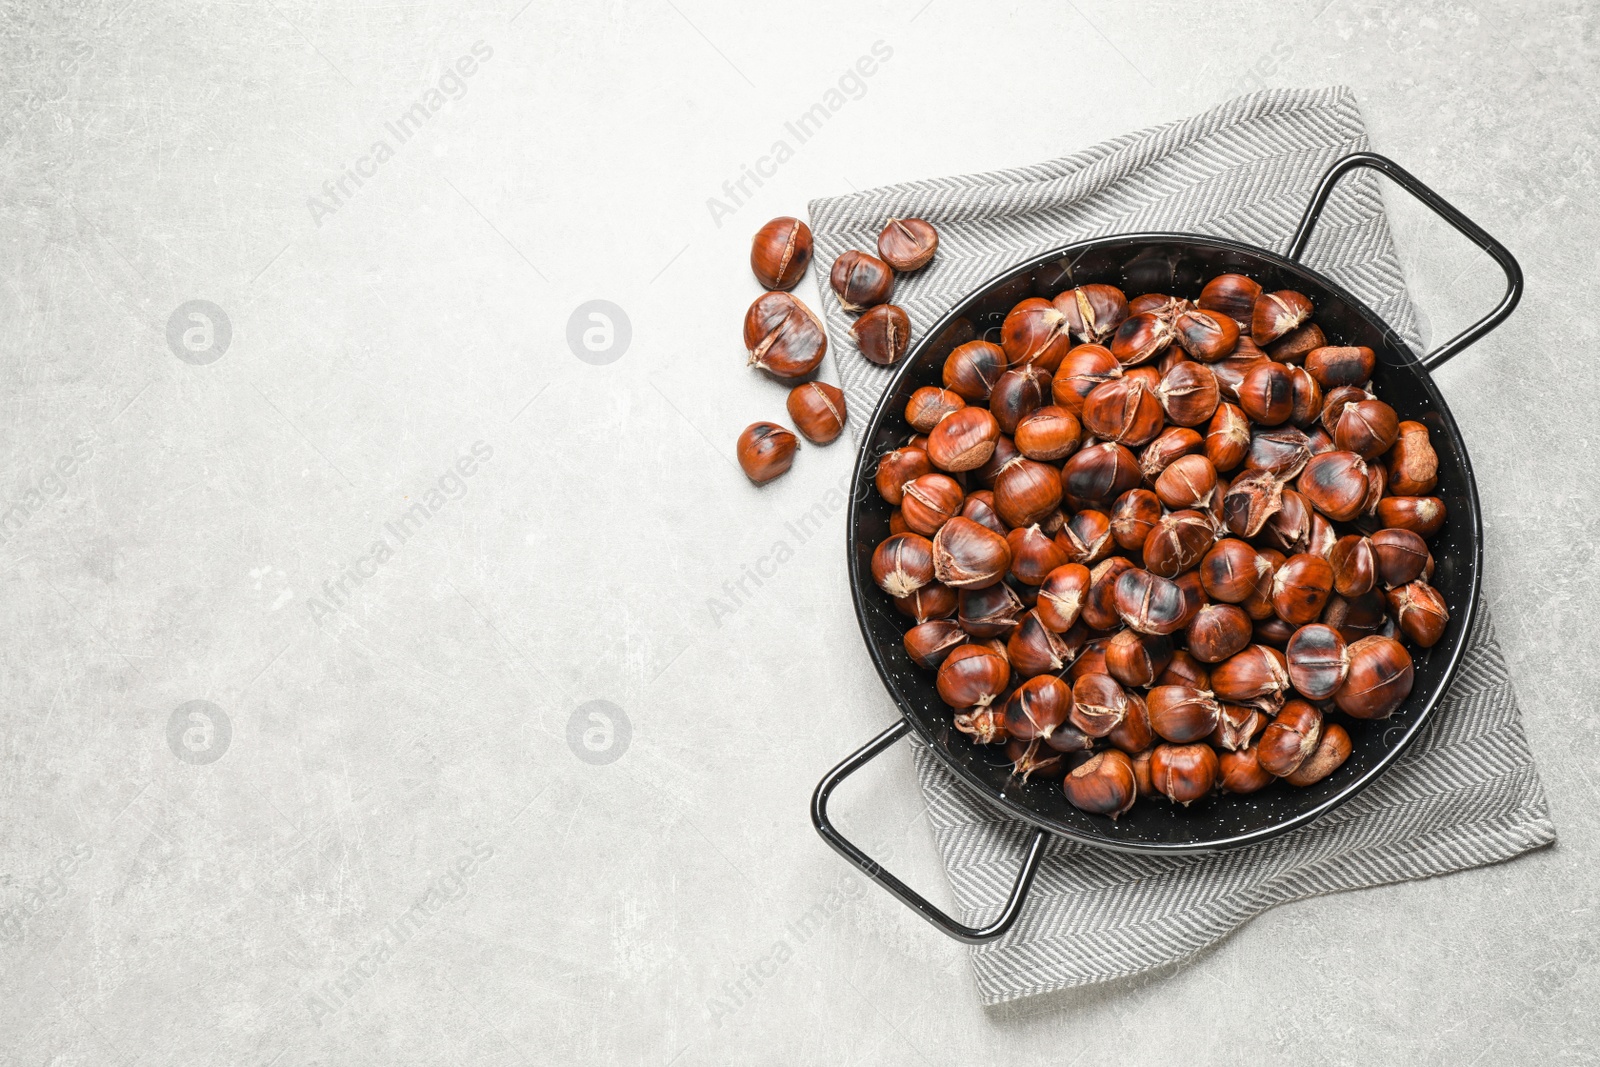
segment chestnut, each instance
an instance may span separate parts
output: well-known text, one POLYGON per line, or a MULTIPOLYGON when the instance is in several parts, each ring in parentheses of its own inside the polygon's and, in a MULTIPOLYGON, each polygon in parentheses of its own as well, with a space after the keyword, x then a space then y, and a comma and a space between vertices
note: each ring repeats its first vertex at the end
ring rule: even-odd
POLYGON ((1260 707, 1279 703, 1290 686, 1284 655, 1277 650, 1261 644, 1253 644, 1214 667, 1211 672, 1212 691, 1222 700, 1234 703, 1253 703, 1260 707))
POLYGON ((1146 538, 1163 513, 1161 501, 1154 492, 1144 489, 1131 489, 1117 498, 1109 514, 1109 527, 1110 533, 1117 546, 1125 551, 1141 551, 1146 538))
POLYGON ((1435 535, 1442 526, 1446 516, 1446 509, 1442 500, 1433 496, 1394 496, 1383 498, 1378 502, 1375 513, 1381 527, 1409 530, 1427 540, 1435 535))
POLYGON ((1217 726, 1206 740, 1220 752, 1240 751, 1252 745, 1257 735, 1263 731, 1269 720, 1259 709, 1245 705, 1221 703, 1217 726))
POLYGON ((981 644, 967 644, 956 647, 948 654, 936 674, 936 687, 942 699, 951 707, 960 708, 989 705, 1005 688, 1010 676, 1010 666, 1005 657, 993 649, 981 644))
POLYGON ((1309 699, 1324 700, 1331 698, 1344 682, 1349 670, 1349 658, 1347 644, 1335 628, 1323 623, 1313 623, 1298 628, 1290 639, 1285 650, 1285 659, 1290 680, 1296 690, 1309 699))
POLYGON ((1331 561, 1330 551, 1338 538, 1337 531, 1325 517, 1313 509, 1311 513, 1310 530, 1305 551, 1331 561))
POLYGON ((1293 624, 1288 623, 1278 617, 1274 616, 1266 619, 1254 621, 1252 635, 1255 642, 1281 650, 1285 649, 1296 628, 1293 624))
POLYGON ((1384 588, 1393 588, 1407 584, 1421 576, 1429 558, 1428 546, 1420 535, 1408 529, 1385 528, 1372 534, 1370 539, 1376 563, 1377 575, 1384 588))
POLYGON ((1349 645, 1350 666, 1346 680, 1334 696, 1334 702, 1340 710, 1353 717, 1364 719, 1380 719, 1389 717, 1409 695, 1414 681, 1413 659, 1401 643, 1389 637, 1374 635, 1360 639, 1349 645))
POLYGON ((955 614, 958 607, 958 597, 956 591, 935 581, 927 584, 904 596, 893 599, 896 609, 919 625, 934 619, 945 619, 955 614))
POLYGON ((905 411, 906 420, 913 428, 925 434, 929 433, 945 418, 966 406, 965 400, 954 391, 933 386, 925 386, 917 388, 908 400, 905 411))
POLYGON ((1256 747, 1258 760, 1263 770, 1280 778, 1295 772, 1318 747, 1323 731, 1323 717, 1321 712, 1307 701, 1297 699, 1288 701, 1263 731, 1256 747))
MULTIPOLYGON (((1055 753, 1068 754, 1090 752, 1095 748, 1096 740, 1072 725, 1069 721, 1055 728, 1047 737, 1041 738, 1042 743, 1055 753)), ((1070 686, 1067 687, 1070 695, 1070 686)))
POLYGON ((909 317, 903 309, 894 304, 880 304, 867 310, 852 324, 849 331, 859 350, 868 361, 881 366, 889 366, 899 361, 908 348, 911 332, 909 317))
POLYGON ((1423 581, 1418 580, 1391 590, 1387 594, 1388 605, 1398 627, 1405 637, 1422 648, 1430 648, 1440 640, 1449 618, 1449 611, 1442 596, 1435 588, 1423 581))
POLYGON ((966 634, 957 623, 948 619, 934 619, 919 624, 906 632, 903 638, 904 647, 908 655, 918 666, 928 670, 936 670, 953 649, 966 642, 966 634))
POLYGON ((993 453, 1000 429, 992 414, 983 407, 967 406, 950 413, 928 432, 927 454, 934 466, 942 470, 954 472, 972 470, 981 466, 993 453))
POLYGON ((1334 723, 1326 726, 1316 749, 1301 763, 1300 767, 1284 778, 1289 784, 1299 787, 1308 786, 1329 776, 1348 759, 1352 749, 1351 740, 1344 726, 1334 723))
POLYGON ((1154 313, 1167 319, 1175 321, 1179 316, 1195 307, 1192 301, 1167 294, 1157 293, 1146 293, 1131 299, 1128 303, 1129 314, 1154 313))
POLYGON ((951 518, 959 514, 965 497, 960 485, 947 475, 931 472, 906 483, 903 488, 902 516, 909 529, 930 538, 951 518))
POLYGON ((1063 779, 1063 790, 1067 799, 1074 807, 1094 815, 1108 815, 1114 820, 1132 807, 1138 796, 1138 788, 1132 762, 1126 754, 1116 749, 1110 749, 1098 753, 1068 772, 1063 779))
POLYGON ((1333 570, 1335 591, 1346 597, 1358 596, 1372 590, 1377 578, 1377 560, 1372 541, 1364 536, 1352 534, 1338 539, 1329 550, 1326 557, 1333 570))
POLYGON ((1186 629, 1202 608, 1209 603, 1198 574, 1195 570, 1188 570, 1172 580, 1178 587, 1183 600, 1183 609, 1180 616, 1179 629, 1186 629))
POLYGON ((1053 304, 1066 318, 1071 336, 1082 342, 1099 345, 1110 338, 1130 313, 1129 303, 1121 289, 1105 284, 1089 284, 1059 293, 1053 299, 1053 304))
POLYGON ((1283 483, 1269 471, 1255 470, 1245 472, 1231 482, 1222 500, 1223 521, 1227 529, 1237 537, 1248 538, 1258 535, 1266 523, 1282 507, 1283 483))
POLYGON ((894 287, 894 273, 887 263, 871 254, 852 249, 843 253, 834 261, 830 273, 830 284, 844 310, 848 312, 862 312, 868 308, 888 301, 894 287))
POLYGON ((739 464, 748 478, 756 484, 763 484, 780 476, 790 468, 799 441, 791 431, 771 422, 755 422, 746 428, 738 438, 736 449, 739 464))
POLYGON ((1035 609, 1046 627, 1057 632, 1066 632, 1077 622, 1088 593, 1090 584, 1090 569, 1082 564, 1067 563, 1056 568, 1048 574, 1040 585, 1037 603, 1035 609))
POLYGON ((1319 418, 1325 430, 1330 436, 1346 406, 1368 399, 1375 399, 1372 394, 1358 386, 1340 386, 1325 392, 1322 412, 1319 418))
POLYGON ((890 512, 889 523, 889 532, 892 534, 911 532, 905 522, 900 508, 895 508, 890 512))
POLYGON ((1150 686, 1171 660, 1174 650, 1171 639, 1165 636, 1141 634, 1133 630, 1125 629, 1118 632, 1105 647, 1106 671, 1126 686, 1150 686))
POLYGON ((1130 367, 1150 361, 1160 354, 1176 337, 1176 329, 1170 319, 1153 312, 1145 312, 1131 316, 1120 324, 1107 346, 1123 367, 1130 367))
POLYGON ((1310 316, 1313 309, 1310 300, 1303 294, 1290 290, 1263 294, 1256 300, 1252 309, 1251 330, 1252 338, 1257 345, 1264 346, 1276 341, 1304 323, 1310 316))
POLYGON ((977 490, 968 494, 960 512, 961 515, 1004 536, 1010 531, 995 511, 993 493, 988 490, 977 490))
POLYGON ((1025 416, 1017 423, 1014 433, 1014 444, 1021 453, 1031 459, 1042 461, 1060 460, 1071 454, 1079 445, 1082 435, 1079 421, 1070 411, 1052 404, 1040 407, 1025 416))
POLYGON ((1015 629, 1026 609, 1015 591, 1007 584, 1003 582, 978 589, 962 589, 958 595, 958 622, 961 628, 975 639, 984 640, 1007 636, 1015 629))
POLYGON ((1004 705, 1003 718, 1007 737, 1023 741, 1042 740, 1049 737, 1056 729, 1066 724, 1073 705, 1072 689, 1058 677, 1042 675, 1030 679, 1017 688, 1004 705))
POLYGON ((1272 514, 1264 525, 1259 538, 1268 545, 1290 554, 1297 554, 1305 551, 1309 541, 1313 511, 1301 496, 1292 490, 1282 490, 1279 510, 1272 514))
POLYGON ((1217 784, 1219 771, 1217 756, 1213 749, 1204 744, 1159 745, 1153 750, 1150 761, 1151 780, 1155 790, 1176 803, 1187 805, 1210 794, 1217 784))
POLYGON ((1233 319, 1242 329, 1249 330, 1252 326, 1254 305, 1261 293, 1261 286, 1253 280, 1245 276, 1236 274, 1224 274, 1211 279, 1204 287, 1196 303, 1199 308, 1218 311, 1233 319))
POLYGON ((1199 426, 1212 418, 1220 401, 1220 393, 1215 375, 1206 364, 1186 361, 1178 363, 1165 373, 1155 391, 1155 395, 1168 420, 1180 426, 1191 427, 1199 426))
POLYGON ((791 294, 784 292, 768 292, 757 298, 750 306, 744 318, 743 339, 748 355, 748 364, 781 379, 800 379, 811 373, 821 362, 827 350, 826 334, 820 321, 808 307, 791 294))
POLYGON ((933 581, 932 545, 926 538, 915 533, 893 534, 878 545, 872 556, 871 571, 875 582, 892 597, 904 597, 933 581))
POLYGON ((1010 568, 1010 553, 1006 539, 993 531, 957 515, 943 524, 933 539, 934 574, 938 580, 955 588, 981 588, 998 583, 1010 568))
POLYGON ((1234 538, 1225 538, 1216 542, 1208 551, 1200 563, 1199 574, 1207 595, 1216 600, 1233 604, 1244 602, 1256 588, 1261 579, 1258 570, 1258 552, 1245 541, 1234 538))
POLYGON ((1283 482, 1297 476, 1312 456, 1309 437, 1296 427, 1281 427, 1253 433, 1244 463, 1247 470, 1267 470, 1283 482))
POLYGON ((1153 749, 1146 749, 1134 754, 1129 754, 1138 787, 1138 796, 1143 797, 1155 796, 1156 793, 1150 771, 1150 763, 1153 753, 1153 749))
POLYGON ((1070 722, 1089 737, 1104 738, 1123 721, 1129 710, 1129 698, 1119 683, 1108 674, 1086 674, 1076 680, 1072 688, 1073 706, 1070 713, 1070 722))
POLYGON ((1001 326, 1001 345, 1012 367, 1036 365, 1053 374, 1072 345, 1066 318, 1050 301, 1036 297, 1023 299, 1010 310, 1001 326))
POLYGON ((1012 529, 1007 536, 1011 557, 1011 574, 1017 580, 1029 585, 1039 586, 1053 570, 1068 562, 1066 555, 1053 539, 1045 535, 1036 524, 1012 529))
MULTIPOLYGON (((1081 609, 1080 620, 1089 628, 1097 630, 1111 629, 1119 624, 1119 617, 1116 609, 1115 594, 1116 584, 1124 574, 1134 569, 1134 564, 1124 556, 1113 556, 1092 567, 1090 574, 1090 589, 1081 609)), ((1181 605, 1174 608, 1174 618, 1181 613, 1181 605)))
POLYGON ((1263 359, 1246 371, 1238 387, 1238 404, 1245 414, 1256 422, 1266 426, 1276 426, 1288 421, 1294 411, 1294 382, 1288 366, 1263 359))
POLYGON ((1122 376, 1124 370, 1109 350, 1098 344, 1084 344, 1071 349, 1062 360, 1052 379, 1052 397, 1055 404, 1080 417, 1084 399, 1095 386, 1122 376))
POLYGON ((1314 322, 1305 322, 1268 346, 1268 352, 1271 358, 1279 362, 1294 365, 1303 365, 1309 352, 1326 344, 1326 338, 1320 327, 1314 322))
POLYGON ((1163 428, 1163 409, 1155 394, 1140 380, 1128 374, 1095 387, 1085 399, 1081 416, 1083 426, 1097 437, 1134 447, 1151 442, 1163 428))
POLYGON ((809 440, 818 445, 830 443, 838 437, 845 423, 846 409, 844 394, 836 386, 814 381, 796 386, 789 394, 786 404, 787 410, 797 429, 809 440))
POLYGON ((1255 586, 1239 605, 1256 621, 1263 621, 1276 617, 1271 598, 1273 584, 1277 571, 1287 559, 1284 553, 1271 548, 1259 548, 1255 565, 1257 580, 1255 586))
POLYGON ((1028 525, 1041 520, 1060 504, 1062 488, 1060 476, 1054 467, 1028 459, 1020 457, 1005 465, 996 478, 993 489, 996 510, 1003 521, 1011 527, 1028 525))
POLYGON ((1239 325, 1231 318, 1215 310, 1197 308, 1186 310, 1174 317, 1176 338, 1183 351, 1196 360, 1208 363, 1220 360, 1234 350, 1239 338, 1239 325))
POLYGON ((987 403, 992 388, 1002 372, 1009 366, 1004 350, 999 346, 980 339, 964 343, 950 352, 943 366, 942 379, 944 386, 960 395, 969 403, 987 403))
POLYGON ((1161 503, 1172 509, 1198 508, 1203 509, 1209 506, 1217 487, 1217 471, 1204 455, 1187 455, 1178 458, 1166 467, 1155 481, 1154 490, 1161 503))
POLYGON ((937 231, 931 224, 920 218, 900 219, 891 217, 877 237, 878 256, 896 272, 916 271, 931 261, 937 251, 939 240, 937 231))
POLYGON ((750 259, 751 269, 762 286, 769 290, 790 290, 803 278, 812 255, 813 239, 810 229, 803 221, 790 217, 778 217, 763 225, 753 238, 750 259))
POLYGON ((1275 573, 1271 597, 1274 609, 1279 618, 1292 626, 1303 626, 1319 618, 1333 587, 1333 570, 1328 561, 1307 553, 1301 553, 1290 557, 1275 573))
POLYGON ((1147 711, 1152 729, 1164 740, 1180 744, 1197 741, 1210 735, 1217 727, 1221 714, 1221 707, 1211 692, 1178 685, 1171 685, 1152 688, 1146 698, 1147 711))
POLYGON ((1324 400, 1320 385, 1301 366, 1290 366, 1289 371, 1291 378, 1294 399, 1289 422, 1297 426, 1309 426, 1319 419, 1324 400))
POLYGON ((1111 535, 1109 518, 1105 513, 1092 509, 1077 511, 1057 535, 1056 542, 1063 552, 1066 561, 1092 566, 1110 555, 1114 545, 1111 535))
POLYGON ((1237 751, 1223 751, 1219 757, 1220 786, 1226 792, 1239 795, 1254 793, 1264 788, 1276 779, 1259 764, 1258 746, 1251 746, 1237 751))
POLYGON ((1065 677, 1067 681, 1075 685, 1080 678, 1090 674, 1101 675, 1107 674, 1104 649, 1109 642, 1108 638, 1097 638, 1088 642, 1083 650, 1067 671, 1065 677))
POLYGON ((1140 568, 1130 568, 1119 576, 1113 589, 1112 606, 1124 624, 1140 633, 1156 635, 1170 634, 1181 628, 1186 605, 1185 599, 1179 587, 1169 579, 1140 568))
POLYGON ((1000 472, 1022 455, 1015 447, 1013 439, 1002 433, 996 440, 994 450, 989 459, 970 473, 983 487, 992 490, 1000 472))
POLYGON ((1141 451, 1138 460, 1140 471, 1145 481, 1153 485, 1167 466, 1184 456, 1202 454, 1204 450, 1204 441, 1196 430, 1183 427, 1169 427, 1160 434, 1141 451))
POLYGON ((904 484, 931 471, 931 465, 924 450, 913 448, 899 448, 886 453, 880 457, 875 473, 875 486, 885 501, 894 506, 902 504, 904 484))
POLYGON ((1322 622, 1335 628, 1348 645, 1378 632, 1386 622, 1384 597, 1375 590, 1359 596, 1346 598, 1337 595, 1330 597, 1322 617, 1322 622))
POLYGON ((1438 457, 1430 442, 1428 429, 1424 424, 1413 421, 1398 422, 1396 440, 1385 458, 1388 492, 1398 496, 1422 496, 1431 492, 1437 486, 1438 457))
POLYGON ((1368 381, 1372 376, 1376 363, 1375 353, 1371 348, 1360 346, 1323 346, 1307 353, 1304 364, 1306 369, 1326 391, 1342 386, 1359 386, 1368 381))
POLYGON ((1137 459, 1126 446, 1111 441, 1105 441, 1081 449, 1068 458, 1060 474, 1061 487, 1065 496, 1077 506, 1092 507, 1108 506, 1118 496, 1139 484, 1141 473, 1137 459))
POLYGON ((1164 578, 1174 578, 1198 565, 1216 541, 1216 529, 1209 516, 1197 510, 1181 510, 1163 516, 1152 529, 1147 537, 1142 550, 1143 560, 1147 569, 1164 578))
POLYGON ((1299 476, 1296 487, 1310 504, 1334 522, 1348 522, 1361 513, 1369 488, 1367 464, 1358 454, 1344 450, 1336 450, 1312 457, 1299 476))
POLYGON ((974 743, 984 745, 1007 742, 1004 726, 1002 710, 991 705, 971 707, 953 715, 953 723, 957 730, 971 737, 974 743))
MULTIPOLYGON (((1220 398, 1224 401, 1238 404, 1241 391, 1247 373, 1259 366, 1272 361, 1244 337, 1231 356, 1211 366, 1217 380, 1220 398)), ((1290 378, 1291 405, 1288 410, 1292 415, 1292 378, 1290 378)))
POLYGON ((1050 397, 1050 375, 1038 366, 1031 363, 1019 366, 1014 365, 999 376, 991 392, 988 406, 1003 433, 1013 434, 1022 420, 1043 406, 1050 397))
POLYGON ((1353 452, 1370 461, 1380 456, 1394 444, 1398 435, 1398 418, 1393 408, 1381 400, 1369 399, 1346 404, 1332 430, 1333 441, 1337 449, 1353 452))
POLYGON ((1008 658, 1015 673, 1022 677, 1059 673, 1073 661, 1081 650, 1087 633, 1081 628, 1058 634, 1044 625, 1036 610, 1025 613, 1007 640, 1006 647, 1008 658))
POLYGON ((1037 775, 1042 779, 1050 780, 1060 777, 1066 770, 1064 757, 1037 741, 1025 742, 1013 739, 1006 743, 1006 755, 1012 761, 1013 773, 1025 783, 1033 776, 1037 775))
POLYGON ((1231 403, 1220 403, 1209 423, 1204 440, 1205 453, 1219 472, 1231 471, 1245 460, 1252 440, 1249 422, 1241 408, 1231 403))
POLYGON ((1190 653, 1202 663, 1218 663, 1228 659, 1248 646, 1252 638, 1252 622, 1248 614, 1235 604, 1215 603, 1202 606, 1185 630, 1185 642, 1190 653))
POLYGON ((1201 689, 1209 689, 1209 673, 1200 662, 1187 649, 1175 649, 1171 662, 1157 678, 1155 684, 1160 685, 1179 684, 1201 689))
POLYGON ((1313 456, 1322 454, 1326 452, 1333 451, 1335 447, 1327 430, 1322 426, 1316 425, 1307 430, 1308 446, 1313 456))

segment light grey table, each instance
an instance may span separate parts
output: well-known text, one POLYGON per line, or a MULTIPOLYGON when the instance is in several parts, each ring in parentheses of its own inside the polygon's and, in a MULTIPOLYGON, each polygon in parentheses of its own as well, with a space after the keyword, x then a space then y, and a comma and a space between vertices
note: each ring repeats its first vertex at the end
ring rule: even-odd
MULTIPOLYGON (((0 557, 4 774, 0 781, 0 1044, 6 1063, 901 1063, 1580 1062, 1596 1057, 1598 777, 1592 679, 1600 629, 1596 504, 1596 14, 1579 3, 1297 3, 968 5, 942 0, 759 9, 711 0, 407 5, 103 1, 7 7, 0 48, 0 322, 4 328, 0 557), (757 289, 744 266, 750 232, 821 193, 1040 160, 1264 86, 1341 82, 1356 88, 1375 143, 1509 243, 1526 268, 1529 294, 1511 323, 1440 375, 1480 472, 1492 603, 1563 839, 1556 848, 1497 869, 1281 907, 1179 971, 1000 1011, 977 1006, 961 950, 842 865, 810 831, 805 802, 818 775, 894 715, 861 647, 846 595, 840 486, 850 447, 805 448, 790 476, 758 492, 733 467, 733 440, 748 421, 783 416, 783 391, 742 368, 739 317, 757 289)), ((949 900, 903 751, 839 794, 841 822, 937 899, 949 900)), ((1399 195, 1396 234, 1434 338, 1495 298, 1495 268, 1399 195)))

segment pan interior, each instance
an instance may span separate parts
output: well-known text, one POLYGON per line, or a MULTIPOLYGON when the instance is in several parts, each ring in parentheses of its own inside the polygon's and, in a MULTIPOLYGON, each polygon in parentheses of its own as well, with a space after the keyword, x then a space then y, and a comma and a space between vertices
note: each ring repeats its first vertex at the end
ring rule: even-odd
POLYGON ((1097 846, 1136 851, 1187 852, 1249 844, 1303 825, 1353 796, 1387 767, 1419 732, 1451 678, 1463 647, 1479 584, 1480 516, 1471 467, 1459 432, 1442 397, 1416 357, 1370 309, 1331 281, 1275 254, 1225 240, 1192 235, 1144 234, 1082 242, 1018 266, 984 285, 952 309, 910 352, 871 418, 855 471, 849 531, 849 563, 858 618, 871 655, 890 693, 932 751, 963 780, 1009 815, 1097 846), (1439 495, 1448 507, 1447 522, 1430 546, 1437 562, 1434 581, 1452 612, 1442 640, 1430 650, 1414 649, 1415 689, 1391 719, 1367 723, 1336 716, 1352 734, 1352 755, 1334 775, 1306 789, 1278 783, 1250 796, 1219 795, 1182 809, 1161 800, 1143 800, 1117 822, 1083 813, 1068 804, 1057 781, 1019 782, 999 746, 978 746, 952 726, 952 711, 938 698, 932 674, 911 662, 901 643, 908 622, 871 580, 870 557, 887 535, 891 508, 876 492, 873 480, 878 457, 903 443, 912 432, 903 415, 908 397, 920 385, 939 384, 944 359, 957 345, 995 330, 1015 302, 1030 296, 1050 297, 1077 284, 1109 283, 1134 296, 1154 291, 1194 299, 1207 279, 1228 272, 1248 274, 1268 291, 1291 288, 1309 297, 1330 344, 1366 345, 1379 354, 1373 389, 1403 419, 1426 423, 1439 458, 1439 495))

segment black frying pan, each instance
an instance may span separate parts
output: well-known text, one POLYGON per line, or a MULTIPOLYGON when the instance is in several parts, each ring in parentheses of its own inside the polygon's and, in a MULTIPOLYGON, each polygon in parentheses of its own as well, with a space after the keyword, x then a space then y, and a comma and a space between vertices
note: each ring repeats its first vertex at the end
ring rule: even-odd
POLYGON ((1420 732, 1455 673, 1478 599, 1481 567, 1481 513, 1471 465, 1459 430, 1429 372, 1488 333, 1512 312, 1522 295, 1521 270, 1507 249, 1407 172, 1385 157, 1364 153, 1344 157, 1324 175, 1284 255, 1230 240, 1193 234, 1123 234, 1076 243, 1019 265, 982 286, 946 314, 910 352, 873 413, 855 469, 848 528, 850 577, 858 620, 872 659, 903 717, 828 773, 811 801, 814 826, 830 846, 945 933, 978 944, 1004 934, 1018 916, 1050 834, 1117 851, 1170 854, 1193 853, 1255 844, 1305 825, 1359 793, 1389 767, 1420 732), (1157 291, 1195 298, 1206 279, 1227 272, 1248 274, 1268 291, 1291 288, 1309 297, 1330 344, 1370 346, 1378 356, 1374 390, 1404 418, 1426 423, 1439 458, 1439 495, 1449 508, 1445 526, 1430 544, 1437 563, 1433 581, 1452 612, 1442 639, 1430 650, 1414 650, 1416 683, 1406 703, 1388 720, 1349 723, 1353 752, 1338 772, 1305 789, 1275 785, 1249 796, 1222 796, 1187 807, 1141 802, 1115 822, 1071 807, 1057 781, 1018 781, 999 746, 979 746, 953 727, 952 713, 935 692, 934 675, 910 662, 901 639, 908 625, 870 578, 871 553, 888 534, 891 508, 873 488, 878 456, 902 444, 913 431, 903 418, 906 401, 918 386, 937 383, 949 351, 997 326, 1015 303, 1028 296, 1048 297, 1079 284, 1110 283, 1132 296, 1157 291), (958 924, 872 860, 834 829, 825 812, 829 794, 838 783, 913 730, 958 778, 1002 813, 1036 828, 1009 899, 997 919, 980 929, 958 924), (1298 262, 1338 178, 1359 166, 1385 173, 1493 257, 1508 276, 1506 293, 1494 311, 1433 352, 1419 359, 1369 307, 1328 278, 1298 262))

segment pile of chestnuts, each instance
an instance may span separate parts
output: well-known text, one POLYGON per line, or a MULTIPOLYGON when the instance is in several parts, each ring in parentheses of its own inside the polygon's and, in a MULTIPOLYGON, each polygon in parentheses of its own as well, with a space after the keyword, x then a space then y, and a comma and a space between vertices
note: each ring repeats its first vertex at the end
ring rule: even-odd
MULTIPOLYGON (((846 418, 845 396, 836 386, 811 379, 827 351, 826 331, 814 312, 790 292, 804 276, 814 252, 810 228, 798 218, 779 217, 766 223, 753 238, 750 263, 757 280, 768 290, 754 301, 744 317, 743 335, 749 365, 793 386, 787 400, 787 412, 802 435, 815 444, 829 444, 841 434, 846 418)), ((897 274, 917 270, 931 261, 939 245, 936 230, 923 219, 890 219, 878 237, 878 256, 850 249, 834 262, 830 275, 831 286, 845 311, 860 314, 850 332, 864 358, 881 365, 892 365, 904 355, 910 342, 910 322, 904 310, 888 302, 897 274)), ((777 423, 754 422, 741 433, 737 445, 738 460, 747 477, 758 485, 773 480, 789 470, 799 443, 795 434, 777 423)))
MULTIPOLYGON (((903 635, 907 655, 930 672, 959 729, 980 744, 1003 745, 1017 776, 1060 780, 1067 799, 1082 811, 1117 818, 1142 796, 1159 795, 1184 806, 1214 793, 1253 794, 1279 780, 1306 787, 1334 773, 1351 754, 1348 720, 1386 719, 1413 687, 1412 646, 1426 649, 1439 641, 1450 614, 1432 579, 1430 541, 1446 522, 1445 505, 1434 495, 1439 461, 1423 423, 1405 421, 1370 389, 1376 354, 1370 348, 1329 343, 1303 293, 1267 291, 1243 274, 1224 274, 1209 281, 1195 300, 1089 284, 1016 304, 992 340, 970 340, 949 353, 939 382, 915 390, 904 412, 915 436, 879 459, 875 486, 893 510, 890 534, 872 555, 872 577, 913 625, 903 635)), ((858 295, 870 287, 847 268, 846 290, 858 295)))

